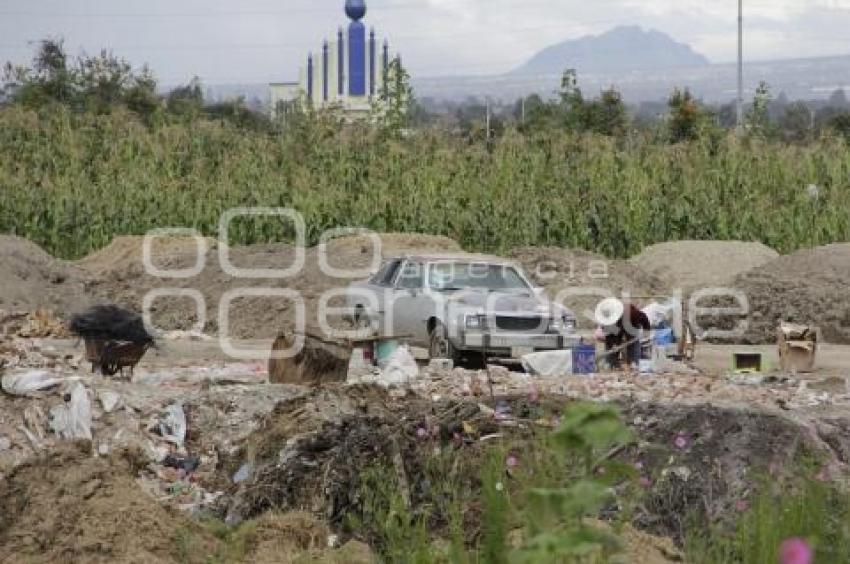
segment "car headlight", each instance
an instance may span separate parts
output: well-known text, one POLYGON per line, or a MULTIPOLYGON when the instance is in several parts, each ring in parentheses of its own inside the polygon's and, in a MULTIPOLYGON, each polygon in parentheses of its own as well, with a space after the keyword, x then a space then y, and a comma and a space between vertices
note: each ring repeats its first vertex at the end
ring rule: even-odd
POLYGON ((557 317, 550 320, 549 328, 550 332, 557 332, 572 331, 577 328, 577 323, 575 319, 567 316, 557 317))
POLYGON ((468 329, 485 329, 485 324, 484 317, 480 315, 466 315, 465 318, 465 327, 468 329))

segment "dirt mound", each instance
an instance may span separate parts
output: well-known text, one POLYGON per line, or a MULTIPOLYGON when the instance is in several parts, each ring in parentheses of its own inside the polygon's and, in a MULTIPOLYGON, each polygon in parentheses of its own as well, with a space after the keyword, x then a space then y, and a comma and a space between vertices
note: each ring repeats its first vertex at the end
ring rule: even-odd
POLYGON ((83 274, 71 265, 55 259, 38 246, 26 240, 14 236, 0 235, 0 305, 0 310, 23 311, 30 312, 43 308, 64 316, 83 307, 88 303, 83 274))
MULTIPOLYGON (((134 269, 142 264, 144 236, 122 236, 116 238, 107 246, 76 262, 77 266, 91 273, 103 273, 107 274, 119 271, 123 269, 134 269)), ((179 260, 185 256, 194 257, 198 245, 194 239, 186 237, 158 237, 152 240, 151 249, 151 257, 155 266, 162 269, 166 268, 175 258, 179 260)), ((204 238, 207 248, 213 248, 216 240, 209 238, 204 238)))
POLYGON ((740 409, 724 409, 707 405, 697 406, 634 404, 623 409, 626 420, 632 422, 641 439, 641 446, 628 454, 629 462, 639 463, 648 485, 648 492, 643 504, 644 514, 638 516, 637 522, 641 527, 654 533, 682 540, 688 518, 704 517, 713 522, 730 519, 738 512, 736 505, 747 498, 757 485, 755 481, 761 476, 771 475, 776 480, 790 477, 804 459, 825 464, 844 461, 848 439, 835 443, 834 438, 840 436, 843 428, 840 422, 821 421, 810 426, 778 414, 740 409))
MULTIPOLYGON (((204 332, 219 333, 219 309, 226 309, 229 313, 229 336, 239 338, 273 338, 294 320, 296 307, 292 300, 280 296, 256 297, 235 297, 227 308, 223 299, 228 292, 243 290, 250 292, 285 289, 296 291, 305 305, 309 322, 315 315, 317 304, 324 291, 346 287, 352 278, 339 277, 322 266, 322 262, 335 269, 364 276, 372 264, 373 241, 363 235, 331 240, 325 249, 315 248, 306 249, 303 268, 286 279, 235 277, 222 268, 219 250, 216 241, 209 241, 201 273, 187 278, 162 278, 149 274, 142 261, 142 237, 121 237, 104 249, 75 264, 90 275, 92 293, 101 300, 115 303, 135 311, 141 311, 145 295, 155 288, 197 292, 203 298, 205 313, 204 332)), ((275 243, 230 248, 228 252, 229 262, 237 269, 286 269, 297 261, 295 248, 289 244, 275 243)), ((152 309, 154 325, 161 330, 189 330, 202 320, 194 300, 188 296, 163 295, 155 300, 152 309)), ((159 238, 152 250, 152 262, 157 269, 167 271, 193 268, 197 261, 197 249, 194 240, 186 238, 159 238)), ((408 252, 458 251, 458 244, 446 238, 411 234, 388 234, 380 235, 382 256, 408 252)))
POLYGON ((202 562, 218 548, 215 539, 186 517, 162 506, 144 493, 134 480, 137 460, 129 451, 109 459, 93 458, 87 443, 65 446, 19 467, 0 484, 0 562, 202 562), (188 538, 193 540, 190 550, 184 541, 188 538))
POLYGON ((738 276, 733 285, 748 296, 752 313, 745 341, 753 343, 773 343, 776 339, 776 331, 781 321, 815 325, 820 327, 824 340, 837 344, 850 344, 850 290, 847 285, 850 278, 850 244, 833 244, 784 256, 761 267, 738 276))
POLYGON ((595 327, 593 316, 594 308, 605 292, 621 297, 627 294, 636 298, 637 303, 646 303, 646 296, 665 296, 669 288, 660 280, 629 261, 613 260, 586 251, 555 248, 529 248, 514 249, 509 256, 521 264, 534 283, 545 287, 550 298, 555 298, 559 293, 563 293, 563 303, 577 314, 580 327, 587 329, 595 327))
POLYGON ((731 241, 678 241, 658 244, 648 247, 640 254, 630 259, 631 263, 644 271, 657 277, 672 289, 680 288, 686 293, 699 288, 722 287, 730 285, 738 275, 763 265, 779 257, 777 252, 760 243, 754 243, 731 241))

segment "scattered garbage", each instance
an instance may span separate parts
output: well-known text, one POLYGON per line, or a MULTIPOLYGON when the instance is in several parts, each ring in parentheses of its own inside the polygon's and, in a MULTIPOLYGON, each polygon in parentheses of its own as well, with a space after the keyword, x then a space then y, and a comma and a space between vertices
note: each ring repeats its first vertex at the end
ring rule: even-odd
POLYGON ((111 413, 120 407, 121 399, 119 394, 115 392, 106 390, 99 391, 98 397, 101 403, 104 413, 111 413))
POLYGON ((86 388, 78 381, 73 387, 70 394, 66 394, 64 403, 54 406, 50 411, 50 427, 61 440, 74 440, 79 439, 92 440, 92 421, 91 404, 86 388))
POLYGON ((0 452, 2 452, 8 450, 12 447, 12 442, 9 438, 5 437, 0 437, 0 452))
POLYGON ((52 373, 44 370, 31 370, 26 372, 8 374, 3 376, 0 385, 5 393, 16 396, 31 397, 40 392, 54 388, 65 382, 69 381, 69 378, 59 377, 52 373))
POLYGON ((395 385, 408 385, 419 376, 419 368, 412 354, 407 346, 403 345, 396 348, 388 357, 386 361, 386 366, 382 370, 379 377, 378 382, 382 386, 387 387, 395 385))
POLYGON ((192 474, 198 469, 201 463, 200 458, 194 456, 184 457, 180 457, 172 455, 167 455, 161 464, 166 467, 181 470, 187 474, 192 474))
POLYGON ((185 413, 182 404, 178 403, 167 406, 165 410, 165 416, 159 425, 159 432, 163 439, 179 447, 184 446, 187 429, 187 422, 185 413))
POLYGON ((523 369, 530 374, 535 376, 550 377, 569 375, 573 373, 573 352, 571 349, 563 350, 540 352, 526 355, 521 358, 523 369))
POLYGON ((819 339, 819 332, 818 328, 797 324, 783 323, 778 330, 777 337, 781 370, 788 372, 810 372, 814 371, 819 339))
POLYGON ((253 474, 254 470, 254 463, 249 461, 244 463, 237 471, 232 478, 233 484, 240 484, 251 478, 253 474))

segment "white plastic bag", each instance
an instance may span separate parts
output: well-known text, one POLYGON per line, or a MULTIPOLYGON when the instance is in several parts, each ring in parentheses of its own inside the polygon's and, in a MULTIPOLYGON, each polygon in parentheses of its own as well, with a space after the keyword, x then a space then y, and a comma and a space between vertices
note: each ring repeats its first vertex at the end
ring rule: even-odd
POLYGON ((165 419, 161 422, 159 427, 161 435, 165 440, 181 448, 185 441, 187 430, 187 420, 183 409, 182 404, 177 403, 169 406, 165 409, 165 419))
POLYGON ((3 391, 11 395, 28 397, 40 392, 57 386, 66 380, 62 378, 56 377, 51 373, 43 370, 29 370, 31 371, 9 374, 2 377, 2 387, 3 391))
POLYGON ((528 354, 521 358, 522 365, 525 371, 533 376, 544 377, 553 377, 573 374, 573 355, 572 350, 558 350, 556 351, 551 351, 528 354))
POLYGON ((419 377, 419 369, 415 359, 406 345, 398 347, 388 358, 386 366, 381 372, 378 382, 382 386, 387 387, 395 385, 407 385, 419 377))
POLYGON ((92 440, 92 434, 91 429, 92 421, 91 404, 87 390, 81 383, 77 382, 73 387, 70 396, 70 401, 54 406, 50 412, 50 428, 63 440, 70 440, 79 439, 92 440))

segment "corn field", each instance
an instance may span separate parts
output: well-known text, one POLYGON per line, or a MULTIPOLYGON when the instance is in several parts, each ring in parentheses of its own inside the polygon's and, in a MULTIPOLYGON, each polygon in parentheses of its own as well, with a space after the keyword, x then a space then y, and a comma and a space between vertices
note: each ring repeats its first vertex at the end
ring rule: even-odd
MULTIPOLYGON (((417 232, 450 236, 468 249, 497 252, 524 245, 586 248, 614 257, 630 256, 651 243, 681 239, 734 239, 760 241, 783 252, 830 242, 850 240, 850 148, 839 140, 823 140, 804 147, 728 137, 677 145, 656 144, 643 137, 612 138, 564 133, 525 135, 509 130, 489 148, 434 131, 421 131, 399 141, 368 131, 310 122, 271 136, 208 120, 146 127, 129 114, 77 115, 58 109, 40 113, 9 106, 0 111, 0 231, 29 238, 59 257, 76 258, 104 246, 116 235, 141 234, 154 227, 192 227, 216 237, 220 215, 229 208, 247 206, 295 207, 306 219, 310 243, 331 227, 362 226, 379 231, 417 232)), ((270 224, 236 224, 230 239, 243 244, 287 238, 287 231, 270 224)))

